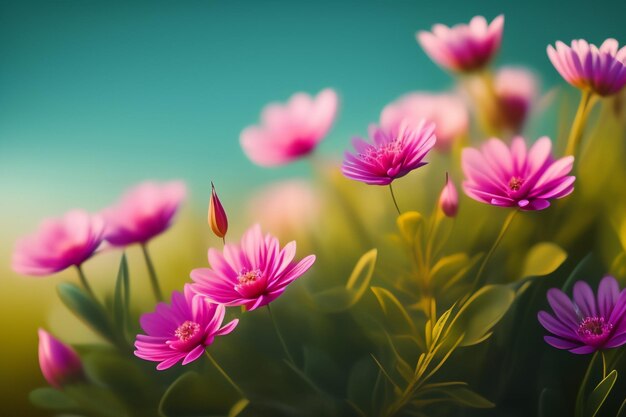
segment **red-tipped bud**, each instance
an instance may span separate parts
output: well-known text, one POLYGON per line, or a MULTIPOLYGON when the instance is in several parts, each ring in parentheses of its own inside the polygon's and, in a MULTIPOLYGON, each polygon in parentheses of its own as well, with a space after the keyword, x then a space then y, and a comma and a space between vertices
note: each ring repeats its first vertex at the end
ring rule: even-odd
POLYGON ((211 181, 212 191, 209 209, 208 222, 214 234, 220 238, 224 238, 227 232, 228 228, 228 222, 226 213, 218 197, 214 186, 211 181))
POLYGON ((449 178, 446 172, 446 183, 440 195, 439 202, 439 206, 443 212, 447 217, 455 217, 457 213, 458 209, 459 201, 458 194, 453 182, 449 178))
POLYGON ((78 355, 71 347, 61 342, 43 329, 39 329, 39 345, 38 354, 40 367, 43 375, 49 384, 54 387, 60 388, 63 384, 84 380, 84 376, 82 364, 78 355))

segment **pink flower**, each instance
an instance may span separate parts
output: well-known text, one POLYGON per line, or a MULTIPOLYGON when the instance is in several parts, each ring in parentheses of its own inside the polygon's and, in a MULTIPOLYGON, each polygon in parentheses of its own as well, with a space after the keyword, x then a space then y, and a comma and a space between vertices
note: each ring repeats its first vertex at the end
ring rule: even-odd
POLYGON ((484 17, 480 16, 473 17, 469 24, 460 24, 450 27, 440 24, 433 25, 432 32, 422 31, 417 33, 417 40, 432 60, 442 67, 454 71, 467 72, 483 68, 491 59, 500 47, 504 22, 504 15, 499 15, 488 26, 484 17))
POLYGON ((303 93, 294 94, 286 105, 278 104, 270 104, 263 109, 261 125, 248 127, 241 132, 240 140, 243 150, 251 161, 261 166, 274 166, 288 163, 310 154, 329 131, 334 121, 337 112, 338 102, 337 94, 331 89, 324 89, 315 98, 303 93))
POLYGON ((551 140, 547 137, 541 137, 528 151, 523 138, 515 137, 510 147, 498 139, 491 139, 484 144, 480 151, 472 148, 464 149, 462 155, 462 166, 466 179, 463 184, 464 191, 470 197, 478 201, 498 206, 509 207, 518 207, 524 210, 541 210, 547 208, 550 204, 549 200, 565 197, 573 191, 575 177, 566 175, 572 170, 574 159, 571 155, 554 161, 551 156, 551 140))
POLYGON ((40 226, 37 232, 19 240, 13 253, 12 266, 16 272, 27 275, 40 276, 53 274, 72 266, 78 266, 90 258, 102 242, 105 224, 100 216, 93 216, 82 210, 72 210, 59 219, 46 219, 40 226))
POLYGON ((150 361, 159 362, 156 370, 166 370, 182 360, 183 366, 199 358, 204 351, 205 347, 212 344, 216 336, 221 336, 231 333, 238 324, 237 318, 222 327, 225 314, 225 306, 211 303, 206 298, 196 294, 192 290, 189 283, 184 286, 184 293, 173 291, 171 304, 159 303, 154 312, 142 315, 140 319, 141 326, 146 335, 141 334, 137 335, 134 352, 137 357, 150 361))
POLYGON ((467 132, 469 124, 469 117, 467 108, 461 97, 451 94, 410 93, 387 105, 383 110, 380 117, 380 127, 386 131, 397 130, 403 121, 408 123, 410 127, 416 128, 423 118, 435 124, 435 135, 437 139, 435 148, 441 151, 448 151, 455 140, 467 132))
POLYGON ((459 200, 457 191, 453 181, 450 180, 446 172, 446 183, 444 187, 441 192, 439 200, 439 206, 443 212, 447 217, 456 217, 458 210, 459 200))
POLYGON ((315 255, 309 255, 297 263, 293 261, 296 251, 296 243, 292 241, 281 250, 278 239, 269 234, 263 236, 259 225, 255 225, 246 232, 242 238, 240 245, 226 244, 222 253, 212 248, 208 252, 208 258, 211 268, 197 268, 190 273, 194 282, 193 290, 214 302, 230 306, 245 305, 247 310, 252 310, 270 303, 281 295, 289 284, 306 272, 315 261, 315 255))
POLYGON ((42 373, 45 378, 50 385, 57 388, 61 388, 64 384, 83 380, 84 376, 82 364, 80 359, 76 352, 69 346, 59 341, 43 329, 38 329, 39 341, 39 346, 38 350, 39 362, 42 373))
POLYGON ((427 164, 421 161, 435 144, 436 140, 434 133, 435 128, 434 123, 422 121, 413 127, 405 121, 398 129, 387 131, 375 126, 370 126, 370 135, 374 141, 372 145, 357 137, 352 140, 357 153, 353 155, 346 151, 342 169, 343 174, 348 178, 374 185, 389 185, 394 179, 404 176, 413 170, 427 164))
POLYGON ((600 283, 596 297, 588 284, 583 281, 579 281, 574 285, 572 301, 561 290, 554 288, 550 289, 547 294, 548 301, 554 312, 554 316, 542 310, 538 314, 538 319, 542 326, 554 335, 545 336, 544 340, 550 345, 559 349, 566 349, 575 354, 586 354, 601 350, 618 347, 626 344, 626 290, 621 290, 615 278, 606 275, 600 283))
POLYGON ((209 209, 209 214, 208 218, 209 224, 213 232, 216 236, 220 238, 224 238, 227 232, 228 228, 228 221, 226 213, 218 197, 214 186, 212 182, 211 183, 212 190, 209 209))
POLYGON ((550 60, 559 73, 567 82, 576 87, 585 90, 589 90, 601 96, 606 96, 614 94, 620 91, 626 83, 626 47, 620 48, 616 39, 606 39, 599 48, 584 40, 580 39, 572 41, 570 48, 560 41, 556 42, 556 49, 551 44, 546 48, 550 60))
POLYGON ((124 246, 136 243, 144 244, 151 239, 166 230, 170 225, 173 218, 185 196, 186 190, 185 185, 178 181, 164 183, 148 182, 142 183, 127 191, 117 204, 103 211, 106 223, 105 239, 114 246, 124 246))
POLYGON ((494 88, 497 99, 500 116, 499 124, 515 132, 519 132, 522 128, 526 119, 532 103, 536 99, 537 93, 537 80, 533 73, 523 68, 506 67, 499 70, 496 74, 494 81, 494 88))

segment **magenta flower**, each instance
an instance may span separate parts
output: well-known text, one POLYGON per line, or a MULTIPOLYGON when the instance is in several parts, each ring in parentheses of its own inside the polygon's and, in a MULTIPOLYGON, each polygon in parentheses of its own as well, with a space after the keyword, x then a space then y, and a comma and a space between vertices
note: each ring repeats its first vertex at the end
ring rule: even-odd
POLYGON ((128 190, 117 204, 103 211, 103 215, 106 221, 105 239, 114 246, 124 246, 136 243, 144 244, 151 239, 166 230, 170 225, 173 218, 186 194, 186 189, 184 183, 177 181, 163 183, 147 182, 142 183, 128 190))
POLYGON ((193 290, 214 302, 230 306, 245 305, 246 309, 250 311, 267 304, 279 297, 285 290, 287 286, 302 275, 311 267, 315 260, 315 255, 309 255, 297 263, 293 260, 296 252, 296 243, 292 241, 281 250, 278 239, 269 234, 263 236, 259 225, 255 225, 243 235, 240 245, 226 244, 222 253, 212 248, 208 252, 208 258, 211 268, 198 268, 191 271, 191 278, 196 282, 192 285, 193 290))
POLYGON ((469 124, 469 116, 467 107, 461 98, 452 94, 410 93, 387 105, 380 114, 380 125, 383 130, 388 131, 398 130, 402 122, 408 123, 410 127, 417 128, 422 119, 435 123, 435 135, 437 139, 435 149, 443 152, 450 150, 454 141, 467 132, 469 124))
POLYGON ((441 192, 439 200, 439 206, 443 212, 447 217, 456 217, 458 210, 459 201, 458 194, 457 190, 452 180, 450 180, 446 172, 446 183, 444 187, 441 192))
POLYGON ((496 73, 494 81, 494 88, 497 100, 500 119, 497 123, 515 132, 520 132, 527 118, 531 106, 537 95, 537 80, 533 73, 523 68, 506 67, 501 69, 496 73))
POLYGON ((48 383, 55 388, 60 388, 65 384, 80 381, 84 379, 82 363, 76 352, 69 346, 56 339, 49 333, 42 329, 38 329, 39 341, 39 345, 38 350, 39 362, 42 373, 48 383))
POLYGON ((462 166, 466 179, 463 183, 463 189, 468 196, 480 202, 503 207, 518 207, 523 210, 542 210, 550 205, 550 200, 564 197, 573 192, 575 177, 566 175, 572 170, 574 159, 571 155, 554 161, 550 155, 552 143, 548 137, 541 137, 528 151, 523 138, 517 136, 509 147, 499 139, 491 139, 482 146, 481 151, 471 148, 464 149, 462 155, 462 166))
POLYGON ((580 39, 572 41, 570 48, 560 41, 556 42, 556 48, 550 45, 546 48, 550 60, 556 69, 567 82, 576 87, 585 90, 589 90, 601 96, 606 96, 614 94, 620 91, 626 83, 626 46, 620 49, 616 39, 606 39, 599 48, 584 40, 580 39))
POLYGON ((261 166, 274 166, 288 163, 310 154, 329 131, 334 121, 337 112, 338 98, 334 90, 330 89, 324 89, 317 96, 312 97, 304 93, 294 94, 286 105, 280 104, 270 104, 263 109, 261 125, 249 127, 243 130, 240 136, 241 145, 245 153, 251 161, 261 166))
POLYGON ((102 242, 105 225, 103 219, 99 216, 94 216, 82 210, 72 210, 59 219, 46 219, 40 226, 37 232, 21 239, 17 243, 13 253, 12 266, 16 272, 27 275, 40 276, 53 274, 72 266, 78 266, 90 258, 102 242))
POLYGON ((433 61, 442 67, 452 71, 467 72, 481 69, 489 62, 500 47, 504 22, 504 15, 499 15, 488 25, 484 17, 480 16, 473 17, 469 24, 460 24, 450 27, 438 23, 432 27, 432 32, 421 31, 416 34, 417 40, 425 51, 433 61))
POLYGON ((148 313, 141 316, 140 321, 141 326, 146 335, 141 334, 137 335, 134 352, 137 357, 150 361, 159 362, 156 370, 166 370, 181 361, 185 365, 199 358, 203 353, 206 347, 212 344, 216 336, 222 336, 231 333, 238 323, 236 318, 222 327, 225 314, 225 306, 212 303, 204 297, 196 294, 192 291, 190 284, 186 284, 183 293, 177 291, 172 293, 171 304, 159 303, 154 312, 148 313))
POLYGON ((399 128, 387 131, 375 126, 370 126, 370 135, 374 141, 372 145, 357 137, 353 139, 353 145, 357 152, 355 155, 345 152, 345 157, 342 167, 343 174, 348 178, 374 185, 388 185, 395 179, 404 176, 413 170, 427 164, 421 161, 435 144, 436 140, 434 133, 435 127, 433 123, 422 120, 414 128, 407 122, 401 124, 399 128))
POLYGON ((542 326, 554 335, 544 336, 544 340, 550 345, 559 349, 565 349, 577 354, 586 354, 601 350, 618 347, 626 343, 626 290, 620 291, 617 281, 612 276, 605 276, 599 284, 597 298, 588 284, 583 281, 575 282, 572 301, 561 290, 554 288, 550 289, 547 294, 548 301, 555 315, 542 311, 538 312, 538 319, 542 326))

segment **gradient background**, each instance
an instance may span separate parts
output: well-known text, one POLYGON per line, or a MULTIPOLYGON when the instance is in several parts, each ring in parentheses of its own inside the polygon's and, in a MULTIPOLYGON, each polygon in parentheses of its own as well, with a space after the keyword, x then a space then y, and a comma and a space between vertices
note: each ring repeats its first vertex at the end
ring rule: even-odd
MULTIPOLYGON (((467 21, 478 13, 490 19, 503 12, 506 17, 503 47, 496 64, 525 64, 540 73, 544 90, 564 85, 547 59, 545 48, 551 42, 582 37, 597 44, 609 36, 625 42, 624 1, 605 2, 571 1, 535 1, 427 2, 388 0, 350 1, 227 1, 132 2, 60 1, 3 1, 0 5, 0 269, 0 318, 4 335, 0 357, 0 401, 4 415, 37 415, 27 402, 27 391, 45 384, 38 370, 36 329, 40 326, 56 329, 72 342, 72 331, 53 323, 67 320, 54 296, 54 286, 63 279, 75 280, 70 271, 45 279, 19 277, 10 270, 11 249, 16 238, 35 229, 42 217, 57 216, 74 206, 96 211, 113 201, 126 187, 145 179, 183 179, 189 185, 190 197, 184 222, 169 233, 195 248, 193 254, 154 243, 164 269, 169 259, 181 264, 204 257, 205 244, 193 246, 184 233, 206 227, 202 221, 209 191, 208 179, 215 181, 233 213, 244 206, 247 193, 275 179, 310 175, 306 162, 276 169, 262 169, 251 164, 239 148, 238 135, 244 127, 257 121, 261 107, 270 101, 285 100, 297 90, 312 93, 331 86, 340 93, 342 104, 338 121, 320 151, 338 158, 353 134, 363 134, 385 104, 409 90, 434 90, 452 87, 453 79, 434 65, 415 43, 414 33, 438 22, 449 24, 467 21)), ((553 122, 544 130, 539 122, 531 133, 554 134, 553 122)), ((106 261, 86 267, 95 276, 106 261)), ((98 281, 96 287, 108 285, 98 281)))

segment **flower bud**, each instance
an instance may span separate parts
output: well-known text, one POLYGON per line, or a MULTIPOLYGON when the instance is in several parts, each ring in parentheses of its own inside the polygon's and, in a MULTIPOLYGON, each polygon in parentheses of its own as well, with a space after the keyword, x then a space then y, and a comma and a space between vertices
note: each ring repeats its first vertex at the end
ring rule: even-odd
POLYGON ((39 329, 39 345, 38 352, 40 368, 44 377, 51 386, 58 388, 67 383, 83 380, 84 376, 82 364, 78 355, 71 347, 54 338, 51 334, 42 329, 39 329))
POLYGON ((220 238, 224 238, 227 232, 228 226, 228 222, 226 213, 218 197, 214 186, 211 181, 212 191, 210 203, 208 221, 211 228, 214 234, 220 238))
POLYGON ((447 217, 455 217, 457 213, 459 201, 458 194, 453 182, 449 178, 446 172, 446 183, 440 195, 439 202, 439 206, 443 212, 447 217))

